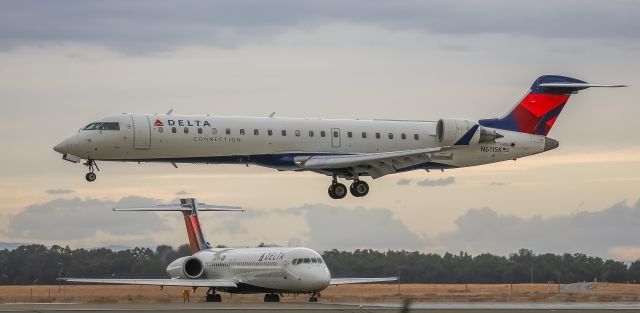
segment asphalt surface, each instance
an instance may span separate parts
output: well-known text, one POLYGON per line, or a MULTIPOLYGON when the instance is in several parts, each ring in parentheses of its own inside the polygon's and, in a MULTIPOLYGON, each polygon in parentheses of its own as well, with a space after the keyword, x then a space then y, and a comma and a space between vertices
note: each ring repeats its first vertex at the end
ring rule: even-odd
MULTIPOLYGON (((167 313, 191 311, 208 312, 215 312, 230 311, 239 313, 248 312, 369 312, 403 312, 403 303, 317 303, 193 303, 118 304, 76 304, 72 303, 44 304, 24 303, 26 304, 0 304, 0 312, 116 312, 120 313, 131 312, 162 312, 167 313)), ((583 312, 587 310, 591 313, 629 311, 640 311, 640 303, 510 303, 506 302, 498 303, 483 302, 479 303, 471 303, 457 302, 453 303, 441 302, 416 302, 409 305, 409 312, 444 312, 448 313, 467 312, 481 313, 488 312, 512 313, 541 311, 550 312, 562 311, 564 313, 583 312)))

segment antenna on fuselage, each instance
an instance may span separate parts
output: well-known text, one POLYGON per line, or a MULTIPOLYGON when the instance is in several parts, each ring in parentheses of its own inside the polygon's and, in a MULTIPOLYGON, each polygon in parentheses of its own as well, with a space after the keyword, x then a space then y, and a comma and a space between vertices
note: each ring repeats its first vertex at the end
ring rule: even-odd
POLYGON ((167 115, 171 115, 174 109, 170 109, 166 114, 167 115))
POLYGON ((267 117, 272 118, 275 116, 276 112, 275 111, 273 112, 267 117))

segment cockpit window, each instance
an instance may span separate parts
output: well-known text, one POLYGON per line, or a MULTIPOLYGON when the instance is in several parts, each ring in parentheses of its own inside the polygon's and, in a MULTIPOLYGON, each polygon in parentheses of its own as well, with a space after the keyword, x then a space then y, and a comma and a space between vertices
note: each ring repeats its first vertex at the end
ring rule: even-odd
POLYGON ((92 123, 83 128, 83 130, 95 130, 99 128, 102 124, 101 122, 95 122, 97 123, 92 123))
POLYGON ((302 262, 306 263, 310 263, 311 262, 309 258, 305 258, 303 259, 304 261, 302 262))
POLYGON ((311 262, 313 263, 317 263, 317 259, 315 258, 311 258, 311 262))
POLYGON ((119 123, 117 122, 95 122, 90 124, 83 128, 83 130, 120 130, 119 123))
POLYGON ((99 128, 99 130, 120 130, 119 123, 117 122, 104 122, 99 128))

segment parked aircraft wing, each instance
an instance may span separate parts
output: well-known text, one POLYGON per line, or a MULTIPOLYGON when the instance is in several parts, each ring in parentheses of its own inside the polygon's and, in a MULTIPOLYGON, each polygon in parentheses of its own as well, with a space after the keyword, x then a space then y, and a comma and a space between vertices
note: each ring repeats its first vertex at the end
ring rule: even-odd
POLYGON ((431 154, 453 149, 453 147, 438 147, 432 148, 387 152, 358 154, 338 155, 328 155, 298 156, 294 158, 294 163, 298 166, 304 169, 315 170, 325 170, 350 168, 352 172, 359 173, 364 172, 375 178, 396 172, 400 169, 419 164, 431 161, 431 154))
POLYGON ((332 278, 330 281, 330 285, 356 284, 373 283, 380 282, 384 282, 397 281, 399 277, 384 277, 380 278, 332 278))
POLYGON ((60 278, 59 280, 67 282, 102 284, 113 284, 136 285, 174 286, 195 287, 218 287, 235 288, 237 287, 236 283, 230 280, 218 279, 105 279, 83 278, 60 278))

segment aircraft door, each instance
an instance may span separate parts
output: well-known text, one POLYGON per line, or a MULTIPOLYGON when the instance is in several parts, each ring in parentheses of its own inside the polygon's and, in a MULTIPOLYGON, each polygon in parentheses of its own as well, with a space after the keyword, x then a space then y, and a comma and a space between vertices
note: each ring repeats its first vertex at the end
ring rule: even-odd
POLYGON ((341 142, 340 129, 338 128, 331 128, 331 146, 334 148, 338 148, 341 146, 341 142))
POLYGON ((150 123, 147 115, 137 114, 131 114, 134 128, 134 142, 133 147, 136 149, 150 149, 151 135, 150 123))

